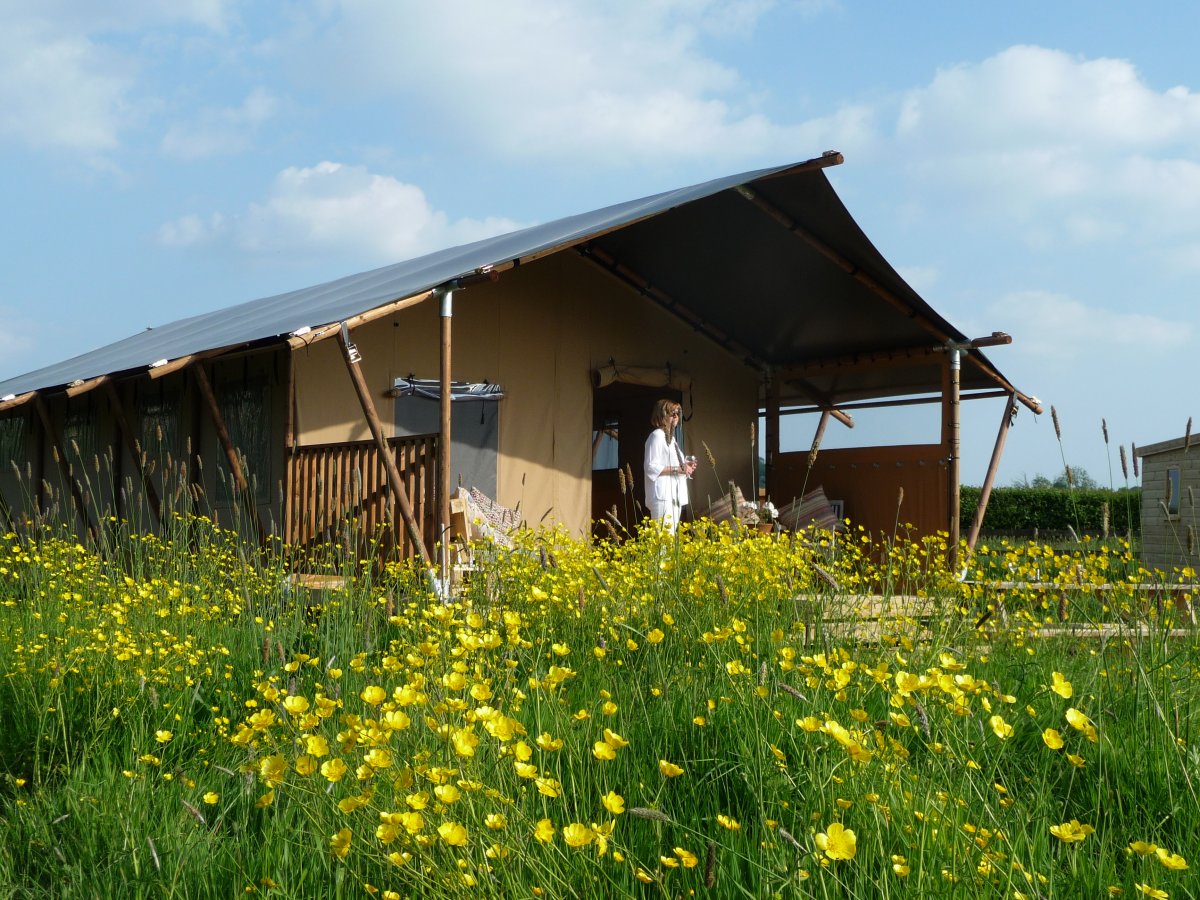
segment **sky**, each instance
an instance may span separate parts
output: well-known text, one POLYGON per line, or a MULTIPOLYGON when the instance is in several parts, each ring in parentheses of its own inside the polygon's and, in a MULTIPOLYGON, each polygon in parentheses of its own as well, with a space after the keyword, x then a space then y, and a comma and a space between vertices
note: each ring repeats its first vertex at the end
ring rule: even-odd
MULTIPOLYGON (((70 357, 157 324, 310 285, 479 238, 726 175, 842 151, 845 165, 826 171, 842 201, 885 258, 937 311, 970 337, 1006 331, 1014 342, 986 353, 1019 389, 1042 400, 1045 416, 1021 411, 1008 439, 998 484, 1083 468, 1100 484, 1124 485, 1117 447, 1179 438, 1199 404, 1186 373, 1200 329, 1200 69, 1195 50, 1200 4, 1053 3, 855 2, 832 0, 445 0, 259 0, 0 0, 0 380, 70 357)), ((829 427, 825 447, 938 441, 936 407, 856 412, 857 428, 829 427)), ((962 481, 981 483, 1004 408, 1000 399, 963 404, 962 481)), ((783 449, 807 448, 817 421, 798 415, 784 420, 783 449)))

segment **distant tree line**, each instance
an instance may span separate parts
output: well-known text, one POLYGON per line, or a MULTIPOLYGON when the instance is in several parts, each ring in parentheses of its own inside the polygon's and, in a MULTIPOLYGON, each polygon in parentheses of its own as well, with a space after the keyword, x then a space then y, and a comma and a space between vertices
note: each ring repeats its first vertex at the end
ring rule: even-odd
MULTIPOLYGON (((1114 490, 1102 488, 1083 470, 1072 471, 1071 488, 1065 472, 1055 479, 1039 476, 1010 487, 996 487, 992 491, 982 528, 987 533, 1026 534, 1035 530, 1048 534, 1065 533, 1070 529, 1080 536, 1088 534, 1138 535, 1140 528, 1141 489, 1137 487, 1114 490)), ((961 526, 965 531, 973 521, 980 495, 980 487, 962 486, 961 491, 961 526)))

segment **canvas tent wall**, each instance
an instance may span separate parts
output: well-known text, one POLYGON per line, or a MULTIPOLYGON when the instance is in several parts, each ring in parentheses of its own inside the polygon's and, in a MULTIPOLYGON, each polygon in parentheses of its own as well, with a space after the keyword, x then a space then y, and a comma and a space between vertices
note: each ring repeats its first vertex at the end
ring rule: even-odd
MULTIPOLYGON (((856 226, 822 171, 842 158, 831 153, 805 162, 735 175, 582 214, 323 284, 167 324, 97 350, 0 383, 0 417, 25 417, 39 450, 22 449, 22 461, 43 464, 55 428, 39 412, 98 390, 185 371, 200 423, 206 410, 232 473, 240 466, 213 390, 204 388, 219 359, 237 353, 284 358, 285 400, 270 390, 268 419, 285 421, 277 450, 371 441, 387 473, 386 490, 420 543, 393 455, 389 405, 377 403, 399 376, 430 376, 449 360, 447 316, 435 314, 433 297, 457 296, 452 379, 503 383, 513 415, 500 414, 496 491, 532 516, 545 514, 578 529, 587 513, 590 372, 624 353, 623 364, 653 367, 681 363, 699 378, 713 372, 713 385, 694 385, 699 409, 693 429, 709 428, 730 468, 741 467, 743 430, 761 405, 768 423, 768 480, 778 456, 778 416, 798 403, 841 416, 844 405, 931 392, 942 396, 951 494, 957 489, 955 445, 957 399, 1000 394, 1036 409, 965 336, 942 318, 900 278, 856 226), (356 363, 347 348, 351 333, 362 359, 356 363)), ((452 456, 424 445, 444 463, 452 456)))
MULTIPOLYGON (((505 278, 464 291, 455 306, 455 377, 464 381, 497 383, 505 390, 500 411, 496 500, 512 509, 519 505, 528 523, 560 523, 576 534, 588 533, 590 512, 593 373, 614 358, 641 365, 694 371, 695 417, 687 424, 685 440, 709 443, 728 476, 748 484, 752 465, 748 436, 757 406, 759 376, 710 341, 696 339, 692 330, 662 309, 637 302, 638 298, 575 255, 557 255, 522 268, 505 278)), ((297 433, 300 444, 361 440, 367 437, 336 347, 329 341, 296 351, 297 433)), ((435 304, 421 304, 357 329, 355 339, 368 383, 381 392, 402 376, 422 377, 437 370, 437 309, 435 304)), ((642 443, 650 428, 648 421, 635 439, 642 443)))

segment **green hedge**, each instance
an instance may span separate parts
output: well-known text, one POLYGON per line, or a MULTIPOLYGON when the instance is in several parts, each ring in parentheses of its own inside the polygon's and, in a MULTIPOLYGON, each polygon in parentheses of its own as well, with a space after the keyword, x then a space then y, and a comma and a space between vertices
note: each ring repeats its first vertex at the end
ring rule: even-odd
MULTIPOLYGON (((982 529, 994 533, 1014 533, 1029 532, 1035 529, 1046 532, 1064 532, 1070 527, 1078 534, 1100 534, 1102 530, 1102 507, 1107 501, 1109 508, 1109 531, 1113 534, 1139 533, 1141 496, 1140 488, 1112 491, 1105 489, 1071 491, 1059 488, 998 487, 992 490, 982 529)), ((962 486, 961 491, 961 522, 964 530, 970 526, 977 508, 980 494, 980 487, 962 486)))

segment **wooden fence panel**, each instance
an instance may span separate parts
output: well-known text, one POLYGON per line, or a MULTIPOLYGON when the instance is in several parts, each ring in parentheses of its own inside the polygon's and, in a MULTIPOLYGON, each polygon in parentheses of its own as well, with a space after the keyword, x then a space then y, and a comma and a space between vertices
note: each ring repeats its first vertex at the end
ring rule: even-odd
MULTIPOLYGON (((307 552, 330 544, 357 558, 415 556, 418 551, 399 520, 399 512, 390 495, 384 462, 374 441, 298 446, 288 454, 289 482, 292 486, 285 515, 287 544, 307 552)), ((410 501, 423 542, 431 552, 433 548, 437 506, 434 471, 437 464, 437 435, 422 435, 388 440, 410 501)))

